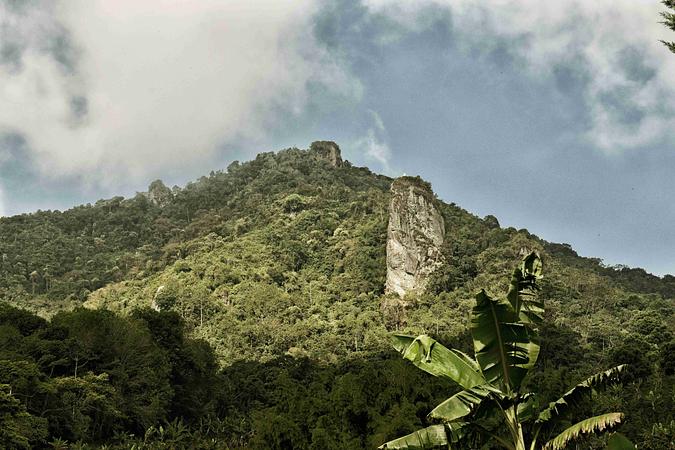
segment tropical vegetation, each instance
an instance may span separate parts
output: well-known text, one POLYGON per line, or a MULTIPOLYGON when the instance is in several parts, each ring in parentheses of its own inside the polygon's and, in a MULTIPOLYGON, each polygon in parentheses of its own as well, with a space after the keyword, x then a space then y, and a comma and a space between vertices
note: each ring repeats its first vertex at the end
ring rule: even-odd
POLYGON ((536 363, 540 350, 538 327, 543 323, 544 304, 537 299, 537 281, 542 275, 542 264, 539 254, 533 252, 524 257, 512 276, 506 299, 494 299, 482 290, 477 295, 471 318, 471 329, 475 358, 471 358, 459 350, 450 350, 427 335, 414 336, 394 335, 394 347, 419 368, 435 376, 447 378, 459 384, 463 389, 434 408, 427 417, 442 422, 384 444, 380 449, 423 449, 441 446, 451 448, 467 441, 475 448, 482 448, 490 442, 511 450, 539 449, 552 450, 564 449, 568 443, 585 434, 610 430, 621 422, 623 414, 618 412, 608 413, 581 420, 549 439, 559 419, 585 395, 590 394, 593 389, 618 380, 625 367, 621 365, 597 374, 578 384, 558 399, 540 410, 537 393, 523 391, 523 382, 536 363), (537 444, 543 437, 545 444, 537 444))
MULTIPOLYGON (((591 401, 584 395, 558 422, 553 432, 559 432, 584 418, 620 410, 624 416, 620 431, 640 448, 669 449, 675 435, 675 338, 675 276, 656 277, 639 268, 609 267, 598 259, 579 256, 568 244, 549 243, 524 229, 502 227, 494 216, 478 217, 452 203, 437 202, 446 225, 442 263, 432 276, 426 292, 400 299, 384 292, 390 179, 346 162, 336 168, 313 150, 290 149, 259 154, 253 161, 232 164, 183 187, 168 187, 159 182, 131 198, 116 197, 62 211, 44 211, 0 219, 0 368, 1 448, 165 448, 350 449, 371 448, 436 423, 426 414, 460 388, 453 380, 419 371, 390 347, 391 334, 427 335, 443 346, 470 353, 474 346, 470 330, 475 291, 499 292, 508 290, 508 277, 524 248, 538 252, 548 269, 539 281, 538 298, 547 305, 538 324, 539 357, 520 385, 519 392, 535 392, 543 408, 589 375, 623 363, 631 364, 619 383, 598 391, 591 401)), ((587 436, 584 447, 605 448, 607 436, 587 436)), ((522 425, 528 439, 531 422, 522 425)), ((542 431, 539 443, 550 436, 542 431)))

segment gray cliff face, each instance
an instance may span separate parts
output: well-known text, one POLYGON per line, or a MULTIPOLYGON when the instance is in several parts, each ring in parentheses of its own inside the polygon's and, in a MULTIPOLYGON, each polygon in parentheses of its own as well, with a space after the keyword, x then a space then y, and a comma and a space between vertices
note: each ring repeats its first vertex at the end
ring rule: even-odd
POLYGON ((387 274, 385 292, 395 293, 402 297, 411 292, 418 293, 424 292, 430 275, 442 262, 440 248, 444 240, 445 230, 444 219, 435 205, 434 195, 429 184, 419 178, 402 177, 392 182, 387 244, 387 274))

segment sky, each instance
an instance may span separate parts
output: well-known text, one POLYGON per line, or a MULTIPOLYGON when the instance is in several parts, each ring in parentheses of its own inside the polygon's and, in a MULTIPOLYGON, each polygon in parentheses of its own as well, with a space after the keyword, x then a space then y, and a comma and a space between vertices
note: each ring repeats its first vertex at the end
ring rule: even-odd
POLYGON ((255 0, 203 1, 0 0, 0 215, 64 208, 116 195, 131 196, 157 178, 179 185, 260 153, 290 147, 306 148, 314 140, 335 140, 351 162, 391 176, 418 175, 431 182, 437 195, 480 216, 494 214, 502 225, 525 229, 549 241, 570 243, 581 255, 602 258, 605 263, 642 267, 655 274, 675 273, 675 57, 658 41, 675 39, 659 22, 660 2, 641 0, 419 0, 255 0))

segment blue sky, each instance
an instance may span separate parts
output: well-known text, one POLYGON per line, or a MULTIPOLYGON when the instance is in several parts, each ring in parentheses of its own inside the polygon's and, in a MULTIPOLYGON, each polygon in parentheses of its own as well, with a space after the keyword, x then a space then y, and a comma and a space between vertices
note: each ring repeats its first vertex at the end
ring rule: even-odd
POLYGON ((658 22, 659 1, 615 0, 542 2, 538 0, 353 0, 319 1, 310 0, 169 2, 0 0, 0 214, 9 215, 41 209, 60 209, 114 195, 132 195, 157 178, 180 185, 238 159, 245 160, 260 152, 295 146, 305 149, 312 140, 336 140, 349 160, 392 176, 418 174, 432 183, 439 197, 480 215, 495 214, 503 225, 526 229, 550 241, 569 243, 583 255, 600 257, 607 263, 643 267, 656 274, 675 273, 674 193, 675 189, 675 58, 657 40, 673 38, 658 22))

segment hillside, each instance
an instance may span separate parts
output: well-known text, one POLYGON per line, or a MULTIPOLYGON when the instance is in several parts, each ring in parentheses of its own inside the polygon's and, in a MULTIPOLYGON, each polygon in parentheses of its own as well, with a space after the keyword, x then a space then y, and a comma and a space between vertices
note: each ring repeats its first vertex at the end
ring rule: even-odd
MULTIPOLYGON (((46 211, 0 219, 0 300, 68 326, 68 314, 94 314, 101 309, 113 311, 122 322, 144 308, 176 313, 177 328, 184 323, 186 342, 207 342, 214 353, 215 402, 204 411, 219 420, 218 438, 234 448, 370 448, 421 425, 430 406, 453 388, 412 370, 389 348, 388 335, 394 330, 429 334, 447 343, 469 350, 467 324, 474 293, 482 288, 495 293, 505 291, 510 271, 524 249, 540 251, 546 268, 540 295, 547 305, 541 366, 529 381, 551 396, 605 367, 625 361, 634 365, 633 379, 624 389, 606 392, 583 406, 590 411, 618 403, 628 416, 622 432, 652 448, 666 448, 674 430, 675 380, 670 352, 675 346, 675 276, 656 277, 640 269, 604 267, 599 259, 579 257, 569 245, 549 243, 523 229, 502 228, 495 217, 480 218, 455 205, 433 197, 445 225, 439 263, 423 292, 400 299, 396 294, 385 294, 387 233, 392 179, 352 165, 318 141, 309 150, 289 149, 274 153, 261 153, 251 162, 237 163, 181 188, 170 189, 158 181, 132 199, 118 197, 63 211, 46 211), (63 312, 82 306, 94 311, 63 312)), ((198 415, 183 415, 179 398, 163 418, 182 418, 195 429, 198 415)), ((1 359, 39 361, 33 350, 17 355, 6 346, 0 346, 1 359)), ((99 442, 112 439, 112 430, 93 437, 70 430, 66 439, 99 442)), ((150 419, 135 424, 136 434, 155 422, 150 419)), ((37 377, 45 382, 55 374, 42 369, 37 377)), ((5 326, 12 326, 12 313, 4 313, 5 326)), ((21 331, 26 340, 38 331, 21 331)), ((58 376, 69 375, 68 362, 58 376)), ((0 372, 0 384, 12 377, 0 372)), ((595 449, 602 441, 591 441, 595 449)))

